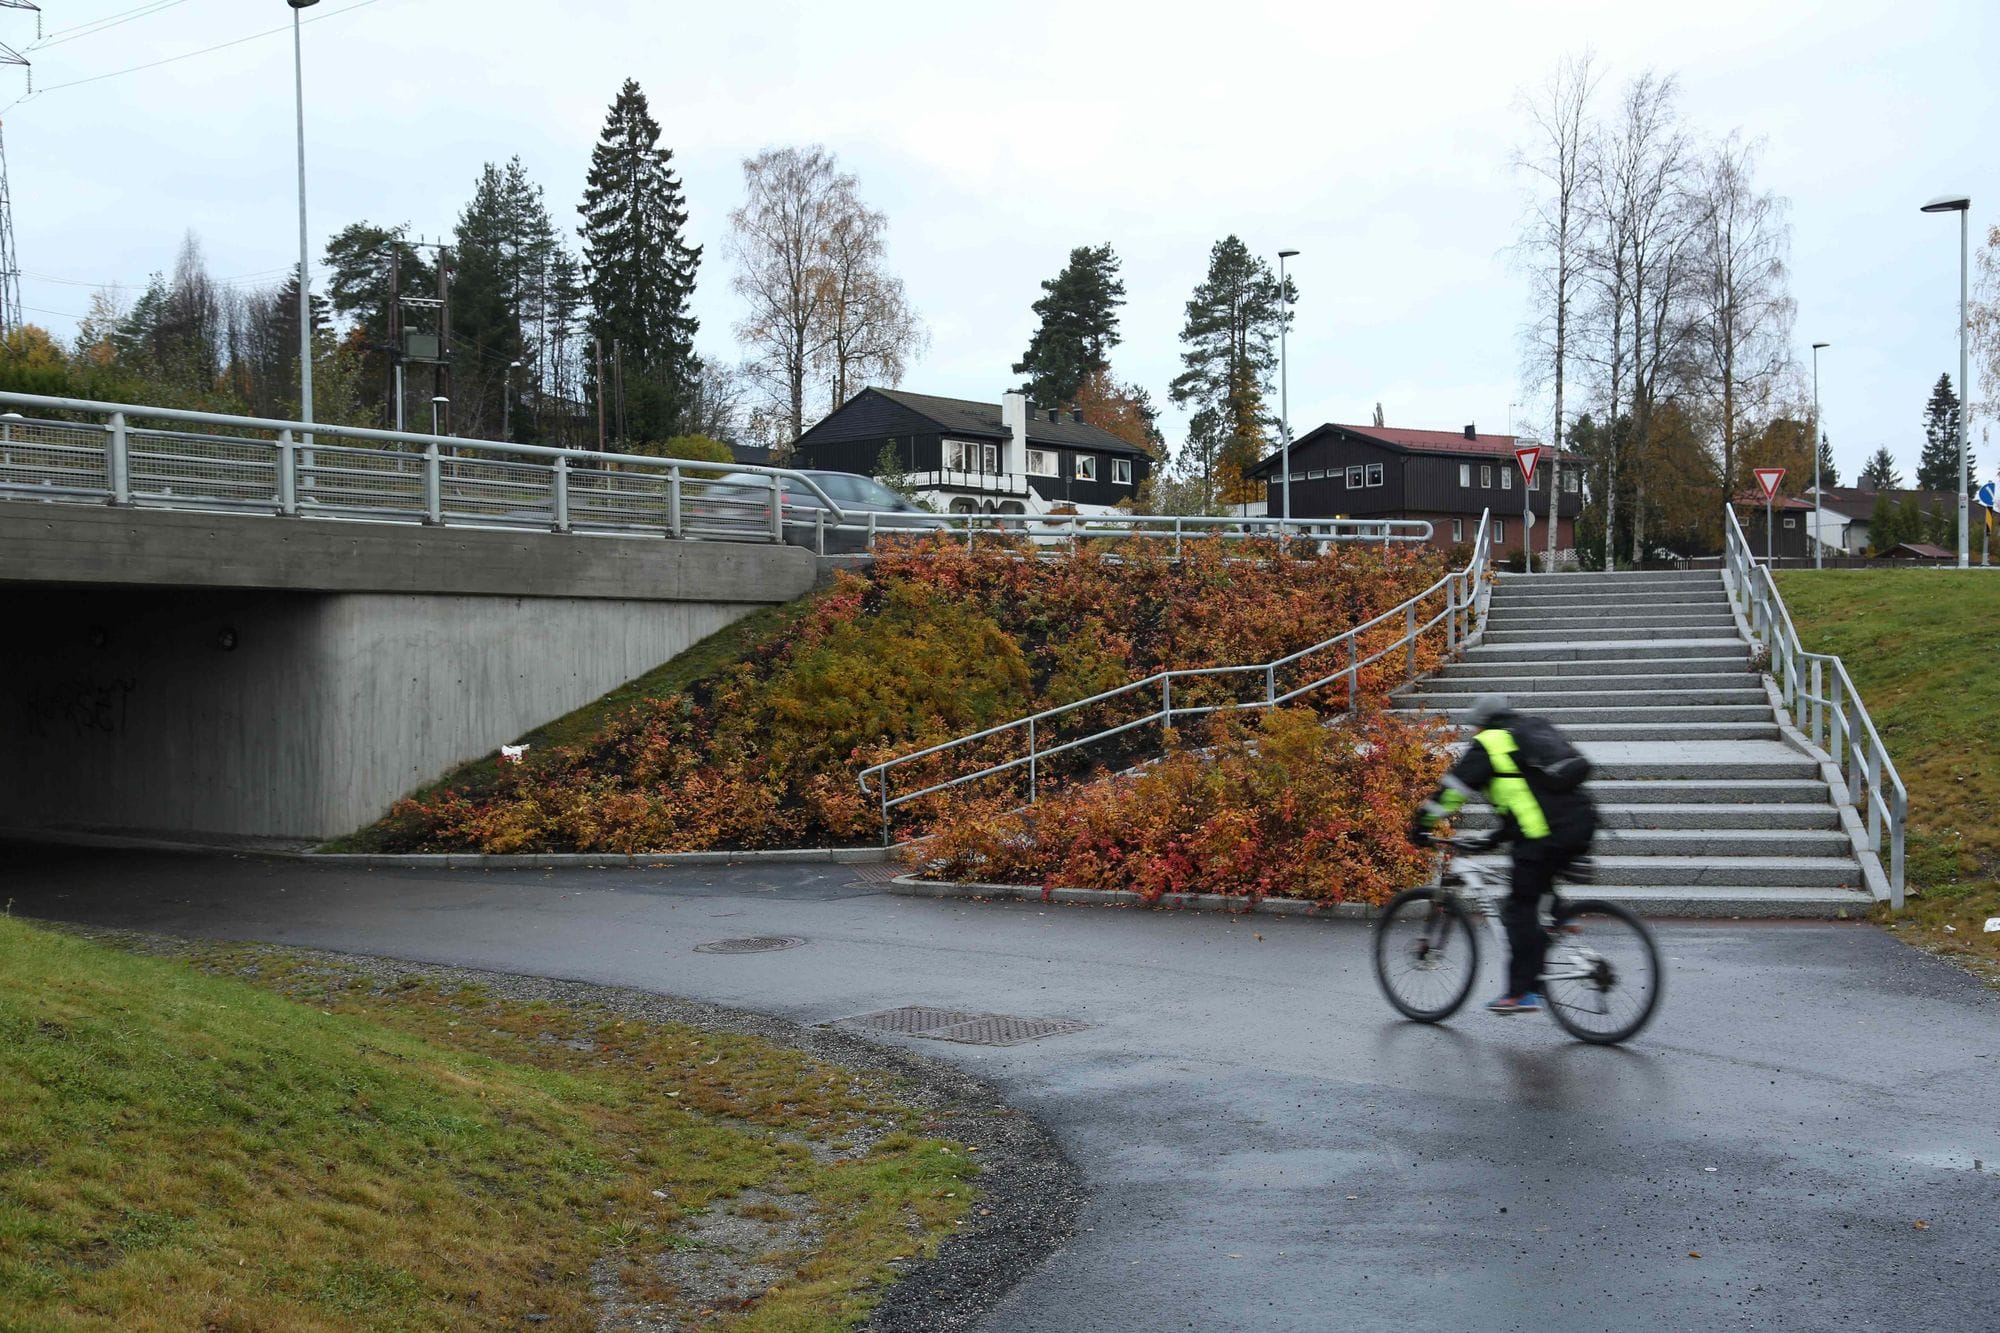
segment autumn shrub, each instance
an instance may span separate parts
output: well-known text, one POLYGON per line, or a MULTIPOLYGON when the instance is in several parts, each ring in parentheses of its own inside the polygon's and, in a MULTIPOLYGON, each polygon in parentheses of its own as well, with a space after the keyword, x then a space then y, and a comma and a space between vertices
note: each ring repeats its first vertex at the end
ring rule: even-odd
MULTIPOLYGON (((528 762, 475 784, 451 784, 400 803, 377 830, 379 845, 408 850, 637 852, 814 845, 879 837, 879 807, 855 782, 867 765, 1173 669, 1273 660, 1373 618, 1436 580, 1445 567, 1431 552, 1348 546, 1281 559, 1275 548, 1216 540, 1186 542, 1177 560, 1169 543, 1090 543, 1056 555, 984 535, 976 549, 937 538, 884 543, 867 574, 842 573, 799 616, 742 657, 681 691, 610 708, 582 742, 536 750, 528 762)), ((1162 732, 1151 725, 1044 763, 1037 773, 1045 788, 1157 754, 1162 732)), ((893 791, 910 792, 1022 753, 1024 730, 895 769, 893 791)), ((1076 711, 1037 734, 1041 747, 1149 715, 1160 703, 1150 689, 1076 711)), ((1176 706, 1222 706, 1264 697, 1262 672, 1175 684, 1176 706)), ((1362 671, 1362 697, 1378 697, 1411 670, 1435 666, 1441 646, 1427 641, 1412 662, 1401 648, 1362 671)), ((1347 664, 1343 651, 1285 666, 1267 683, 1284 693, 1347 664)), ((1363 636, 1362 658, 1403 633, 1402 615, 1363 636)), ((1025 770, 982 790, 1001 803, 1025 795, 1025 770)), ((944 805, 931 799, 900 808, 907 822, 931 824, 944 805)), ((1300 703, 1326 711, 1346 706, 1344 687, 1303 696, 1300 703)))
POLYGON ((930 836, 907 853, 938 878, 1138 892, 1151 901, 1167 894, 1197 893, 1378 903, 1422 877, 1428 862, 1402 835, 1412 811, 1437 782, 1448 762, 1441 725, 1373 711, 1331 724, 1307 708, 1283 708, 1221 715, 1143 770, 1073 787, 1024 809, 983 796, 967 797, 937 817, 930 836))

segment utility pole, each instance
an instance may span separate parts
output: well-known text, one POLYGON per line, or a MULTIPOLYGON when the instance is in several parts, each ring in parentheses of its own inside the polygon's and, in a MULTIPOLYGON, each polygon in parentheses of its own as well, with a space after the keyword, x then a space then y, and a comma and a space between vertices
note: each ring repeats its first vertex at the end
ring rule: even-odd
MULTIPOLYGON (((308 424, 314 421, 312 375, 312 334, 303 103, 302 47, 300 10, 315 4, 319 0, 286 0, 294 12, 295 84, 299 219, 299 259, 298 274, 299 290, 301 419, 308 424)), ((303 443, 310 447, 312 437, 308 432, 303 443)))
POLYGON ((600 453, 605 452, 605 433, 604 380, 601 336, 593 335, 593 352, 595 368, 595 387, 597 426, 597 448, 600 453))
MULTIPOLYGON (((21 301, 19 264, 16 248, 11 199, 3 140, 0 140, 0 339, 22 327, 25 321, 21 301)), ((25 55, 0 42, 0 66, 20 66, 25 70, 27 96, 34 93, 32 64, 25 55)), ((0 0, 0 7, 34 12, 36 19, 36 42, 42 39, 42 18, 40 8, 30 0, 0 0)))
POLYGON ((401 242, 392 239, 391 255, 390 296, 387 319, 393 410, 392 420, 394 429, 400 432, 404 429, 403 344, 401 327, 400 260, 401 242))
POLYGON ((622 340, 614 337, 613 354, 613 366, 615 441, 622 453, 629 444, 627 429, 628 425, 622 371, 622 340))

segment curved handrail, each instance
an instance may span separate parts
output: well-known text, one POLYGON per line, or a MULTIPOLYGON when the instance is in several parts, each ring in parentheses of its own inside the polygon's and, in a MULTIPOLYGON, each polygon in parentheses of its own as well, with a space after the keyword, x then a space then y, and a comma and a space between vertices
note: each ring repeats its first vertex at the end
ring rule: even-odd
POLYGON ((1753 638, 1770 651, 1770 671, 1795 726, 1829 754, 1837 771, 1844 772, 1850 797, 1867 811, 1869 850, 1881 856, 1883 825, 1887 824, 1891 848, 1886 873, 1891 906, 1901 909, 1905 898, 1905 851, 1908 799, 1905 785, 1840 657, 1805 650, 1767 563, 1756 556, 1731 506, 1725 508, 1724 572, 1734 598, 1742 607, 1753 638))
POLYGON ((1345 678, 1348 684, 1350 709, 1358 696, 1360 670, 1402 647, 1414 672, 1417 638, 1444 623, 1449 648, 1469 638, 1486 604, 1485 578, 1491 558, 1490 511, 1482 513, 1468 563, 1383 613, 1327 639, 1268 662, 1201 668, 1166 669, 1102 692, 912 751, 863 768, 856 776, 861 792, 878 799, 885 843, 890 839, 890 812, 898 806, 953 787, 1027 767, 1030 773, 1029 803, 1038 799, 1038 766, 1042 760, 1149 725, 1170 729, 1175 719, 1234 709, 1270 708, 1345 678), (890 795, 890 779, 895 768, 994 737, 1023 730, 1027 733, 1028 753, 914 791, 890 795), (1037 733, 1049 723, 1080 709, 1155 688, 1160 691, 1161 706, 1141 717, 1045 748, 1039 745, 1037 733), (1265 698, 1239 704, 1175 706, 1173 699, 1174 682, 1260 673, 1266 678, 1265 698), (1276 670, 1343 644, 1349 648, 1347 665, 1280 694, 1276 686, 1276 670), (1360 654, 1359 635, 1399 616, 1405 619, 1404 635, 1364 658, 1360 654), (1442 591, 1447 593, 1446 609, 1418 624, 1417 605, 1442 591))

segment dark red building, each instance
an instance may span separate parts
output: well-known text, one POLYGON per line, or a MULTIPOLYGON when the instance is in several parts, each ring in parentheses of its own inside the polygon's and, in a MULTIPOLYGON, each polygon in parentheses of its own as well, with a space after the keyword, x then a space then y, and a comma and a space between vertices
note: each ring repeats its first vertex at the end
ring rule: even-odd
MULTIPOLYGON (((1514 449, 1530 442, 1511 435, 1480 434, 1472 426, 1458 432, 1334 424, 1328 423, 1299 438, 1291 447, 1291 514, 1300 518, 1405 518, 1431 521, 1434 544, 1445 547, 1472 540, 1482 511, 1491 510, 1496 524, 1495 540, 1502 553, 1520 548, 1524 493, 1514 449)), ((1558 550, 1574 547, 1574 522, 1582 507, 1582 460, 1569 452, 1558 461, 1546 449, 1525 495, 1536 518, 1532 547, 1544 552, 1552 483, 1557 497, 1558 550)), ((1282 514, 1282 454, 1272 454, 1249 473, 1267 483, 1268 515, 1282 514)))

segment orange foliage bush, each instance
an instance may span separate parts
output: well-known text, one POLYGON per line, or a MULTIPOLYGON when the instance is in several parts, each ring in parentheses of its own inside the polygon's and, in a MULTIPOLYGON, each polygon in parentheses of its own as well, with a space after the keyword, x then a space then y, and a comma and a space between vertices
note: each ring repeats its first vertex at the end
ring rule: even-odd
MULTIPOLYGON (((584 744, 537 753, 478 793, 444 791, 400 803, 380 828, 390 845, 409 850, 642 852, 863 842, 879 836, 879 807, 855 783, 866 765, 1170 669, 1275 659, 1371 618, 1436 580, 1443 563, 1428 551, 1351 546, 1279 560, 1274 549, 1218 540, 1188 541, 1179 560, 1166 543, 1089 543, 1053 558, 1027 558, 1030 548, 983 536, 976 551, 941 539, 885 543, 866 577, 843 573, 790 628, 686 693, 644 701, 611 718, 584 744)), ((1011 734, 897 769, 894 790, 911 791, 1018 753, 1026 734, 1011 734)), ((1158 751, 1160 732, 1142 727, 1113 745, 1086 747, 1039 768, 1045 785, 1158 751)), ((1042 745, 1146 715, 1159 701, 1130 695, 1081 711, 1039 734, 1042 745)), ((1263 696, 1265 679, 1259 674, 1175 686, 1175 705, 1228 704, 1263 696)), ((1275 684, 1287 691, 1346 664, 1344 653, 1283 668, 1275 684)), ((1376 695, 1401 679, 1408 664, 1401 649, 1363 672, 1364 693, 1376 695)), ((1403 616, 1368 636, 1362 655, 1403 633, 1403 616)), ((1345 688, 1308 695, 1300 702, 1338 710, 1346 701, 1345 688)), ((898 811, 911 822, 929 819, 940 806, 931 798, 898 811)), ((990 793, 1003 801, 1024 789, 1023 773, 990 793)), ((1435 665, 1440 646, 1427 642, 1417 656, 1418 671, 1435 665)))
POLYGON ((1166 894, 1199 893, 1378 903, 1423 877, 1429 860, 1402 837, 1410 815, 1449 764, 1442 724, 1408 721, 1378 711, 1330 725, 1309 710, 1280 708, 1249 714, 1217 714, 1197 748, 1177 744, 1162 760, 1139 771, 1071 788, 1030 807, 1005 809, 990 797, 967 797, 937 816, 930 838, 910 850, 931 874, 942 878, 1140 892, 1152 901, 1166 894))

